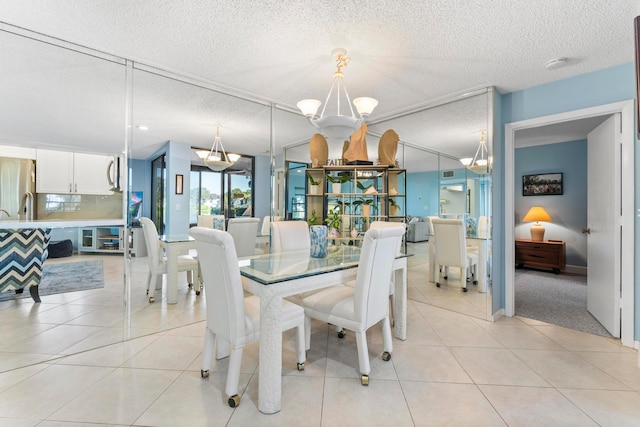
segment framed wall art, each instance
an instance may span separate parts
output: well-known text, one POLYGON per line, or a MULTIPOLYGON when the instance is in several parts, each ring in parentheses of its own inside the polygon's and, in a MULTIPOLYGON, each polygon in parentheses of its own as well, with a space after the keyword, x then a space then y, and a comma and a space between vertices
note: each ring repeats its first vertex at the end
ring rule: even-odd
POLYGON ((183 176, 182 174, 178 174, 176 175, 175 188, 175 194, 179 195, 183 194, 183 176))
POLYGON ((522 180, 522 196, 528 196, 553 195, 563 195, 563 173, 548 173, 546 174, 541 174, 523 175, 522 180))

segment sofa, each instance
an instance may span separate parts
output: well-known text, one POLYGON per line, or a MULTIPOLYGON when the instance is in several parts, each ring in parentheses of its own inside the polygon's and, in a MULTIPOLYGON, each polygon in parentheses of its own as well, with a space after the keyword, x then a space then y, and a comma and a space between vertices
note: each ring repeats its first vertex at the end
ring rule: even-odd
POLYGON ((416 217, 412 217, 409 221, 408 226, 407 241, 415 243, 417 242, 428 241, 429 237, 431 234, 431 226, 429 218, 416 217))

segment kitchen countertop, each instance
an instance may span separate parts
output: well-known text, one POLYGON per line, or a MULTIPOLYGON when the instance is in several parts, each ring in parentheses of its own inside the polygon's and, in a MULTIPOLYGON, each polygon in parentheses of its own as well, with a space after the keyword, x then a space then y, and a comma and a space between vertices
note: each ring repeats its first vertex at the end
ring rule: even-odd
POLYGON ((80 227, 107 226, 125 226, 125 220, 121 219, 96 219, 94 220, 41 220, 43 221, 36 220, 32 221, 20 220, 6 220, 0 221, 0 228, 8 229, 23 228, 57 228, 80 227))

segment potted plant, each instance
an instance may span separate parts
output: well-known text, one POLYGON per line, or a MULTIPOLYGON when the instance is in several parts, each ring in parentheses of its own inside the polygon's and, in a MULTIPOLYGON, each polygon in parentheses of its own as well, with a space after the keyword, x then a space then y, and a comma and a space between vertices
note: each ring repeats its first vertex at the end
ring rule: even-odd
POLYGON ((309 180, 309 194, 315 195, 319 194, 319 187, 321 182, 320 179, 316 180, 314 178, 307 170, 306 174, 309 180))
POLYGON ((373 208, 374 211, 377 210, 377 206, 374 204, 374 200, 373 198, 369 198, 367 199, 359 199, 353 202, 353 205, 361 205, 362 209, 362 216, 366 218, 371 216, 371 209, 373 208))
POLYGON ((325 222, 329 229, 328 237, 332 239, 340 238, 340 230, 342 223, 342 217, 339 206, 335 206, 334 208, 329 211, 327 218, 325 218, 325 222))
POLYGON ((390 215, 392 216, 396 216, 401 209, 399 205, 397 204, 393 198, 389 198, 389 202, 390 206, 389 211, 390 209, 390 215))
POLYGON ((309 226, 314 225, 321 225, 320 219, 318 218, 315 210, 312 210, 311 215, 308 219, 307 221, 309 226))
POLYGON ((334 176, 329 174, 327 176, 328 182, 329 180, 332 184, 332 193, 336 194, 341 193, 341 188, 342 184, 348 182, 349 180, 349 175, 346 174, 334 176))

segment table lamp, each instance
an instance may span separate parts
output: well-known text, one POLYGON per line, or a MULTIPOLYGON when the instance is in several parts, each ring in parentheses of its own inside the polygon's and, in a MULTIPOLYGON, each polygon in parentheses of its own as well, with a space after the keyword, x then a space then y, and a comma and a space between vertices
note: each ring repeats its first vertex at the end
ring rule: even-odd
POLYGON ((550 217, 543 207, 535 206, 531 207, 523 219, 523 222, 535 222, 535 224, 530 228, 531 238, 532 241, 544 241, 544 236, 545 230, 543 226, 538 221, 551 221, 550 217))

